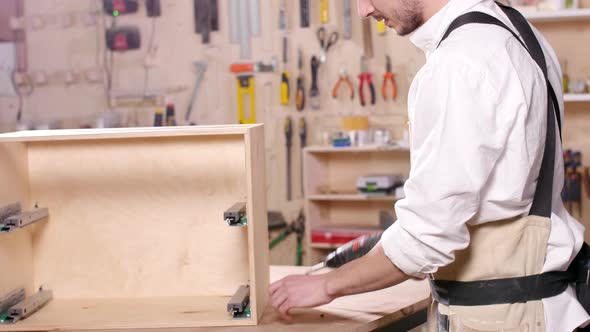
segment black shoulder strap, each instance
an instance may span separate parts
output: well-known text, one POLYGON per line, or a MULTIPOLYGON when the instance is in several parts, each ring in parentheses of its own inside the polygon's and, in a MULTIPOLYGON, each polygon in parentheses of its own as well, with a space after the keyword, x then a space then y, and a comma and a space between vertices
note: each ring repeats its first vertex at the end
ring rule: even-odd
POLYGON ((524 47, 539 66, 543 73, 546 81, 548 97, 547 104, 547 130, 544 153, 536 190, 531 209, 529 214, 546 217, 550 218, 552 205, 553 186, 555 155, 555 145, 556 135, 554 122, 557 121, 561 138, 561 121, 559 111, 559 105, 555 91, 549 82, 547 66, 543 51, 532 29, 524 17, 516 10, 510 7, 497 3, 500 7, 509 18, 522 37, 522 41, 518 35, 502 22, 498 19, 482 12, 470 12, 462 15, 453 21, 441 40, 438 46, 456 29, 466 24, 475 23, 497 25, 509 31, 524 47))

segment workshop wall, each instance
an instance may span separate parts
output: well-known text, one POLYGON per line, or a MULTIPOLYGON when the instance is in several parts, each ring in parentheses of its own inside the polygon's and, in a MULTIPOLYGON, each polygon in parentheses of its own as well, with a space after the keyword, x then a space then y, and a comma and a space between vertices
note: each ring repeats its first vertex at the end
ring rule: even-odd
MULTIPOLYGON (((211 44, 203 45, 194 27, 193 0, 162 0, 162 17, 148 18, 142 1, 139 13, 117 17, 117 25, 131 24, 141 28, 142 46, 140 50, 111 54, 105 51, 104 30, 111 20, 103 15, 95 22, 79 22, 70 27, 59 19, 62 14, 101 11, 101 0, 25 0, 26 16, 55 17, 42 27, 27 30, 28 72, 45 74, 48 78, 45 86, 36 86, 31 94, 22 98, 23 121, 36 124, 49 124, 58 121, 64 128, 96 123, 96 118, 114 112, 123 114, 126 126, 147 126, 153 123, 154 107, 110 108, 103 83, 80 82, 66 86, 62 80, 68 71, 100 70, 112 59, 112 92, 141 94, 145 91, 162 91, 168 102, 175 103, 179 125, 183 123, 195 77, 193 61, 206 61, 208 68, 194 107, 194 121, 201 125, 238 123, 236 78, 228 69, 230 64, 241 60, 239 45, 230 43, 227 0, 219 0, 220 31, 212 33, 211 44)), ((266 124, 268 209, 282 210, 288 222, 295 219, 302 204, 300 198, 300 166, 299 141, 295 130, 293 151, 293 201, 286 201, 286 153, 283 123, 287 114, 293 118, 295 128, 299 117, 304 116, 308 124, 308 144, 320 143, 322 131, 339 127, 339 118, 344 115, 369 115, 371 125, 390 128, 395 138, 400 138, 407 120, 406 113, 407 94, 411 80, 424 62, 424 55, 407 40, 388 30, 387 35, 378 35, 373 27, 374 57, 368 62, 377 90, 377 105, 363 108, 359 104, 357 79, 363 47, 361 20, 355 16, 357 1, 353 1, 353 36, 351 40, 340 39, 328 55, 328 61, 320 67, 321 110, 313 111, 307 106, 304 112, 298 112, 294 105, 295 78, 297 74, 297 50, 300 46, 303 52, 307 96, 311 82, 310 61, 311 55, 319 55, 319 46, 315 33, 319 23, 319 1, 312 1, 311 28, 303 29, 299 27, 298 1, 288 1, 289 70, 291 77, 291 104, 287 107, 279 105, 280 70, 271 74, 260 73, 255 76, 257 121, 266 124), (399 90, 397 102, 385 101, 379 96, 386 54, 391 56, 399 90), (343 92, 339 99, 333 100, 330 93, 342 67, 346 69, 354 83, 356 96, 352 103, 343 92)), ((538 26, 555 48, 561 58, 567 58, 570 78, 588 78, 590 74, 589 47, 590 43, 590 22, 544 23, 538 26)), ((261 0, 261 36, 252 39, 252 60, 268 61, 274 56, 281 60, 283 32, 278 30, 278 0, 261 0)), ((590 146, 586 143, 590 137, 590 104, 567 104, 564 138, 566 147, 583 150, 587 165, 590 161, 590 146)), ((19 98, 1 97, 0 102, 0 131, 14 130, 19 98)), ((328 33, 334 30, 343 31, 342 1, 330 0, 330 22, 326 25, 328 33)), ((588 197, 584 195, 585 220, 590 216, 588 197)), ((279 253, 280 257, 289 257, 294 250, 289 249, 287 255, 279 253)))

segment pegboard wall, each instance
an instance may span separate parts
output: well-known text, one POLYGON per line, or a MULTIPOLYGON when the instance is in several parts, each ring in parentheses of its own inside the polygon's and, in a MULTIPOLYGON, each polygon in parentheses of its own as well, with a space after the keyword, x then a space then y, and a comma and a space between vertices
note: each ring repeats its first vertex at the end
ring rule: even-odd
MULTIPOLYGON (((230 43, 230 26, 227 0, 219 0, 219 31, 212 33, 210 45, 202 45, 200 35, 195 34, 193 0, 162 0, 162 16, 148 19, 143 0, 138 13, 117 17, 116 25, 138 25, 142 35, 142 46, 140 50, 111 54, 105 51, 104 29, 111 24, 111 18, 101 14, 94 19, 88 13, 102 12, 102 0, 24 0, 26 17, 33 23, 27 29, 28 72, 45 74, 47 81, 22 98, 23 121, 37 123, 60 122, 62 127, 73 128, 85 124, 94 124, 96 117, 109 112, 122 112, 128 126, 144 126, 153 124, 154 107, 118 108, 109 107, 103 82, 80 81, 69 85, 63 82, 68 72, 103 73, 106 63, 111 63, 112 91, 123 93, 141 93, 145 91, 175 91, 166 95, 166 102, 175 103, 178 122, 182 125, 195 78, 194 61, 205 61, 208 67, 194 107, 194 121, 200 125, 238 123, 236 76, 228 71, 231 63, 241 61, 239 44, 230 43)), ((251 39, 253 61, 268 61, 275 57, 281 61, 283 35, 288 35, 288 69, 290 74, 291 102, 289 106, 281 106, 279 97, 281 64, 276 73, 260 73, 255 75, 257 122, 266 124, 268 205, 270 209, 282 210, 288 220, 294 220, 301 206, 299 141, 296 130, 298 117, 305 117, 308 125, 308 144, 319 143, 323 131, 339 127, 339 117, 346 115, 368 115, 372 126, 390 128, 394 138, 401 138, 406 121, 407 93, 412 79, 424 62, 424 55, 405 38, 399 37, 392 30, 379 36, 372 21, 374 56, 367 62, 377 90, 376 106, 360 107, 358 95, 358 77, 363 46, 361 19, 356 16, 356 1, 352 1, 353 34, 350 40, 342 39, 343 15, 342 0, 329 0, 330 20, 325 26, 328 32, 339 31, 342 37, 329 52, 327 62, 320 67, 319 80, 321 110, 311 110, 308 105, 303 112, 297 112, 294 103, 295 79, 297 75, 297 51, 300 47, 304 56, 304 72, 308 97, 311 79, 310 58, 321 53, 315 30, 320 26, 320 0, 311 0, 311 28, 299 28, 299 1, 287 1, 287 32, 278 29, 279 0, 260 0, 260 36, 251 39), (294 127, 292 159, 294 200, 286 201, 286 158, 284 123, 286 116, 292 116, 294 127), (380 91, 387 55, 391 56, 399 92, 397 101, 383 101, 380 91), (342 68, 349 74, 355 89, 355 98, 352 102, 342 88, 340 98, 332 99, 331 92, 342 68)), ((590 78, 590 21, 580 21, 573 23, 546 23, 539 25, 562 59, 567 59, 570 78, 590 78)), ((590 153, 587 143, 590 131, 585 129, 590 121, 587 104, 576 104, 574 114, 576 125, 570 126, 568 116, 565 122, 565 145, 583 151, 588 160, 590 153)), ((0 131, 14 130, 19 98, 0 97, 0 131)))

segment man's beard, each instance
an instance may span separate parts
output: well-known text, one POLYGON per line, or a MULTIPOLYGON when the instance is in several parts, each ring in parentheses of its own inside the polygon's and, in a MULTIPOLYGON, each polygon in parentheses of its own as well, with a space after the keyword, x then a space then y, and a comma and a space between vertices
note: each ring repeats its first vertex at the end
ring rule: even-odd
POLYGON ((399 31, 395 31, 401 36, 405 36, 413 32, 420 27, 423 23, 423 17, 422 12, 423 10, 421 1, 417 0, 400 0, 401 5, 401 9, 394 14, 400 23, 399 31))

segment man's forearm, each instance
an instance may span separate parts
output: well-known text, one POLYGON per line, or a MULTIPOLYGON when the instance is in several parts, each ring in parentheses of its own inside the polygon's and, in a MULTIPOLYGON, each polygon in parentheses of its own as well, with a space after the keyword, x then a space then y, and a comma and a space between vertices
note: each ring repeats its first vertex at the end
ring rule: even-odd
POLYGON ((361 258, 351 262, 334 271, 327 274, 326 291, 329 295, 337 297, 373 291, 396 285, 410 278, 396 267, 385 254, 380 242, 368 254, 361 258))

